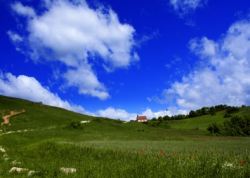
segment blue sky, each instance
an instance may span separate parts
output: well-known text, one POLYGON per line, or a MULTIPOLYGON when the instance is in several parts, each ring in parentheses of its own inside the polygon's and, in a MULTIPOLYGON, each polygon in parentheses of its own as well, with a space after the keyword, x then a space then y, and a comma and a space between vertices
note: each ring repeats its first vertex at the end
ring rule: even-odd
POLYGON ((185 113, 192 109, 219 104, 237 105, 250 104, 250 15, 250 2, 246 0, 231 1, 201 0, 139 0, 135 1, 129 0, 97 0, 93 1, 75 0, 54 0, 34 1, 30 0, 8 1, 0 0, 1 9, 0 14, 1 25, 0 32, 0 94, 28 99, 84 113, 127 120, 132 119, 138 114, 143 114, 149 117, 185 113))

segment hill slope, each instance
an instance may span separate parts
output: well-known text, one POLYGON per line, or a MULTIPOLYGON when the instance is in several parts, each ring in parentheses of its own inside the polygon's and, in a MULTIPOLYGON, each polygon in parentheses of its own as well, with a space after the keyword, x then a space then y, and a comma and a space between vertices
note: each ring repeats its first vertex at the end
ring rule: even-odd
MULTIPOLYGON (((35 177, 77 177, 81 178, 86 177, 99 177, 101 178, 118 177, 212 177, 216 175, 219 177, 249 177, 250 173, 250 159, 249 155, 250 145, 250 137, 222 137, 210 136, 206 129, 209 124, 213 122, 222 122, 228 118, 224 118, 224 110, 211 117, 208 115, 187 119, 175 121, 165 121, 159 125, 155 125, 151 123, 145 124, 133 122, 125 123, 121 121, 103 118, 94 117, 83 115, 62 109, 20 99, 0 96, 0 112, 3 116, 11 111, 18 111, 25 110, 25 112, 15 116, 9 120, 12 125, 1 126, 2 130, 0 134, 0 177, 6 178, 13 177, 27 177, 28 172, 20 173, 10 173, 9 171, 14 167, 21 167, 36 171, 35 177), (66 175, 59 170, 63 167, 76 168, 76 172, 72 175, 66 175), (224 169, 226 162, 235 165, 237 169, 224 169), (91 122, 78 125, 80 121, 89 121, 91 122)), ((241 115, 249 113, 249 108, 245 108, 236 113, 241 115)))
POLYGON ((16 111, 25 110, 25 113, 19 115, 10 119, 11 126, 6 128, 13 130, 24 129, 33 129, 38 128, 58 126, 68 124, 73 121, 88 120, 94 119, 93 118, 93 117, 85 115, 80 114, 63 109, 55 107, 48 106, 43 104, 15 98, 0 96, 0 112, 2 116, 9 113, 11 111, 16 111))
MULTIPOLYGON (((27 129, 64 128, 69 127, 74 122, 87 121, 85 120, 92 121, 84 128, 85 132, 90 133, 93 135, 101 136, 108 135, 108 137, 113 138, 119 137, 126 138, 130 137, 136 139, 138 138, 143 139, 143 138, 162 139, 166 137, 176 136, 199 135, 208 135, 207 128, 211 123, 222 123, 229 118, 224 118, 225 111, 218 112, 213 115, 206 115, 180 120, 165 121, 158 125, 150 124, 144 124, 133 122, 125 123, 121 121, 84 115, 59 108, 45 105, 21 99, 13 98, 4 96, 0 96, 0 113, 2 117, 12 111, 18 111, 25 110, 25 112, 11 118, 10 121, 10 126, 5 127, 6 131, 11 130, 11 131, 27 129)), ((250 107, 243 107, 237 112, 232 115, 250 115, 250 107)))

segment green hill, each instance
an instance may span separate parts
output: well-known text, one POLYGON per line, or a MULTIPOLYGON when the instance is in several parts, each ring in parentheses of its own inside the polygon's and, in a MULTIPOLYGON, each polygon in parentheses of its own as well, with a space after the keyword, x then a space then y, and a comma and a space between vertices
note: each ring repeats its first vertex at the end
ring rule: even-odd
MULTIPOLYGON (((16 111, 25 110, 25 112, 10 119, 10 125, 2 125, 0 133, 0 177, 27 177, 28 171, 21 173, 10 173, 11 168, 16 167, 26 168, 30 170, 35 170, 33 177, 128 177, 211 177, 217 175, 220 177, 249 177, 250 173, 250 159, 249 155, 250 145, 250 137, 237 137, 211 136, 206 129, 212 123, 221 123, 230 118, 224 118, 225 111, 216 112, 214 116, 206 115, 180 120, 165 121, 158 123, 158 121, 151 121, 147 124, 131 122, 126 123, 122 121, 89 116, 76 113, 59 108, 49 106, 20 99, 0 96, 0 112, 3 116, 7 114, 11 111, 16 111), (77 171, 71 175, 67 175, 60 170, 61 167, 76 168, 77 171), (231 163, 235 168, 224 166, 231 163), (88 121, 89 123, 81 123, 81 121, 88 121)), ((250 107, 245 107, 231 115, 250 115, 250 107)))
POLYGON ((14 110, 20 110, 24 109, 25 113, 22 114, 11 119, 11 126, 7 128, 12 130, 25 129, 33 129, 38 128, 51 127, 55 126, 57 127, 62 126, 66 124, 68 124, 73 121, 88 120, 90 120, 94 118, 89 116, 79 114, 59 108, 45 105, 38 103, 32 102, 25 100, 14 98, 7 97, 3 96, 0 96, 0 111, 1 113, 5 113, 14 110))

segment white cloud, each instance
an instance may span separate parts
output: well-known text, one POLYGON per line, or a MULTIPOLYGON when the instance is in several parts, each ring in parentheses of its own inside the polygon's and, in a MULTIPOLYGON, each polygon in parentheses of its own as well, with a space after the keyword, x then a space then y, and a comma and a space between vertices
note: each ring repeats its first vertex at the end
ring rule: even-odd
POLYGON ((115 108, 111 107, 105 108, 107 109, 97 111, 95 115, 99 116, 104 117, 115 119, 119 119, 127 121, 131 120, 135 120, 137 115, 142 115, 147 116, 147 118, 151 119, 155 117, 163 116, 168 115, 174 115, 169 111, 160 111, 154 112, 150 109, 149 108, 144 111, 141 113, 131 113, 123 109, 115 108))
POLYGON ((12 6, 11 6, 14 11, 20 15, 30 17, 34 17, 36 14, 33 8, 29 7, 30 6, 25 6, 19 2, 15 2, 17 3, 12 4, 12 6))
POLYGON ((85 66, 80 66, 76 69, 72 69, 67 71, 64 75, 65 80, 66 79, 68 87, 69 86, 74 86, 78 88, 80 94, 83 94, 92 96, 97 97, 103 100, 107 99, 109 96, 108 92, 106 92, 106 90, 105 86, 101 83, 99 81, 96 76, 93 72, 91 68, 92 67, 87 64, 83 65, 85 66))
POLYGON ((18 34, 14 32, 10 31, 7 32, 7 33, 9 37, 13 43, 18 43, 23 41, 23 38, 18 34))
POLYGON ((190 49, 201 58, 202 65, 189 74, 183 77, 181 81, 177 81, 169 88, 164 91, 164 96, 167 101, 176 105, 180 109, 187 110, 201 108, 199 107, 221 104, 235 105, 250 104, 250 30, 250 21, 239 21, 231 26, 225 35, 220 39, 216 41, 210 40, 205 37, 201 39, 191 40, 190 49))
POLYGON ((191 11, 195 10, 199 7, 203 5, 203 2, 204 4, 206 0, 169 0, 170 4, 176 12, 180 14, 181 15, 183 15, 191 11))
POLYGON ((165 116, 168 115, 169 116, 173 114, 169 111, 164 110, 160 111, 154 112, 150 109, 149 108, 147 109, 141 114, 147 116, 149 118, 157 118, 161 116, 165 116))
MULTIPOLYGON (((41 83, 34 78, 29 76, 23 75, 16 76, 10 73, 0 73, 0 94, 2 95, 15 97, 30 100, 36 102, 41 102, 44 104, 64 108, 73 111, 90 115, 97 116, 105 117, 115 119, 119 119, 127 121, 131 120, 135 120, 137 115, 136 113, 130 113, 123 109, 109 107, 103 110, 98 110, 97 112, 93 113, 86 110, 81 106, 79 105, 70 104, 68 101, 61 99, 58 95, 53 93, 47 88, 41 85, 41 83)), ((138 115, 144 115, 151 119, 151 118, 156 117, 168 115, 172 115, 171 111, 160 111, 154 112, 150 109, 146 109, 146 110, 138 115)))
MULTIPOLYGON (((135 44, 134 37, 135 29, 130 25, 121 23, 117 15, 113 10, 101 8, 99 9, 93 9, 89 7, 85 1, 72 2, 65 0, 56 0, 52 1, 47 1, 46 6, 48 9, 40 15, 34 15, 32 16, 28 13, 18 10, 20 8, 12 8, 19 14, 26 15, 33 18, 28 18, 28 23, 27 30, 29 34, 27 38, 32 52, 32 57, 37 60, 41 60, 45 59, 49 60, 56 60, 61 62, 66 66, 74 69, 76 76, 87 71, 89 75, 94 76, 95 80, 98 81, 97 75, 95 73, 92 68, 88 67, 84 71, 80 72, 87 64, 91 64, 96 56, 100 57, 103 61, 100 61, 107 70, 127 67, 134 61, 138 61, 138 56, 134 49, 135 44)), ((93 91, 90 91, 91 87, 87 87, 89 91, 79 92, 104 99, 103 94, 92 94, 96 93, 96 89, 101 85, 100 81, 97 87, 92 87, 93 91)), ((89 82, 75 85, 75 86, 79 87, 79 91, 83 90, 82 85, 85 89, 89 82)), ((82 77, 86 79, 77 80, 79 82, 85 82, 87 81, 85 76, 82 77)), ((65 75, 69 74, 73 75, 71 68, 65 75)), ((107 93, 104 86, 102 88, 102 92, 107 93)), ((69 79, 67 83, 71 83, 69 79)), ((29 8, 26 5, 25 8, 29 8)))
POLYGON ((83 113, 87 113, 84 108, 78 105, 73 105, 71 104, 67 101, 63 100, 56 94, 52 93, 49 89, 44 87, 33 77, 26 76, 24 75, 14 76, 13 74, 9 73, 1 73, 0 78, 0 94, 8 96, 16 97, 26 99, 37 102, 41 102, 48 105, 64 108, 70 110, 77 112, 83 113))
POLYGON ((97 111, 96 115, 103 117, 105 117, 115 119, 128 120, 126 121, 133 120, 136 118, 136 114, 134 113, 130 113, 123 109, 118 109, 111 107, 110 107, 106 108, 107 109, 97 111))

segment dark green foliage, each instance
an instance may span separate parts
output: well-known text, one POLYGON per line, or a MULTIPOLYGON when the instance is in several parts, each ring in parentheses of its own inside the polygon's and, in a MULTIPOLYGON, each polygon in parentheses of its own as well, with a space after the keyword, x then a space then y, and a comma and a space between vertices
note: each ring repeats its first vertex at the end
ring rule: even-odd
MULTIPOLYGON (((232 114, 239 112, 240 108, 238 107, 228 107, 226 110, 224 117, 225 118, 233 117, 232 116, 232 114)), ((242 108, 244 108, 243 106, 242 108)))
MULTIPOLYGON (((235 107, 224 105, 216 105, 218 106, 204 107, 203 108, 193 111, 195 110, 191 110, 187 115, 183 115, 165 116, 161 116, 156 119, 161 120, 166 120, 164 121, 173 120, 180 120, 184 119, 200 117, 200 116, 209 115, 213 116, 217 114, 216 113, 221 111, 225 111, 225 118, 227 117, 231 117, 231 114, 237 113, 240 110, 240 107, 235 107)), ((245 107, 244 104, 241 108, 243 108, 245 107)))
POLYGON ((168 122, 164 122, 164 120, 162 119, 160 120, 149 120, 149 121, 144 124, 146 124, 151 127, 157 127, 166 128, 170 128, 170 124, 169 126, 168 122))
POLYGON ((147 125, 154 127, 156 127, 160 125, 161 121, 153 120, 150 121, 149 122, 148 120, 147 125))
POLYGON ((228 118, 232 117, 232 115, 226 112, 224 115, 224 118, 228 118))
POLYGON ((170 116, 166 115, 167 116, 163 116, 163 120, 170 120, 172 118, 170 116))
POLYGON ((186 116, 189 118, 197 117, 206 115, 210 114, 211 115, 215 115, 217 111, 218 112, 224 110, 229 106, 223 105, 218 105, 216 106, 208 107, 204 107, 195 111, 190 111, 188 115, 186 116))
POLYGON ((188 118, 189 116, 189 118, 196 117, 198 116, 198 113, 192 110, 189 112, 188 118))
POLYGON ((214 107, 211 107, 209 111, 209 114, 212 116, 216 115, 216 111, 214 107))
POLYGON ((80 121, 74 121, 70 123, 70 128, 77 129, 83 129, 84 128, 83 124, 80 123, 80 121))
POLYGON ((154 121, 157 121, 157 119, 155 117, 150 120, 154 121))
POLYGON ((250 134, 250 117, 244 117, 244 118, 239 116, 235 116, 231 118, 231 119, 224 122, 224 127, 225 133, 226 135, 237 136, 249 136, 250 134))
POLYGON ((211 116, 212 114, 212 116, 216 114, 216 112, 222 111, 225 110, 229 112, 227 113, 233 113, 238 111, 240 109, 237 107, 233 107, 225 105, 218 105, 216 106, 208 107, 204 107, 195 111, 190 111, 190 112, 187 117, 190 118, 197 117, 210 114, 211 116))
POLYGON ((185 116, 187 115, 174 115, 176 116, 172 116, 171 119, 174 120, 180 120, 188 118, 185 116))
POLYGON ((219 126, 218 124, 214 123, 210 124, 208 128, 206 129, 212 134, 219 134, 231 136, 249 136, 250 134, 250 117, 233 116, 233 117, 228 120, 225 120, 223 124, 223 126, 219 126))
POLYGON ((238 112, 240 109, 239 107, 229 107, 226 109, 226 113, 230 114, 238 112))
POLYGON ((211 123, 207 129, 211 134, 216 134, 217 135, 221 133, 221 129, 219 125, 215 123, 212 123, 212 125, 211 123))

